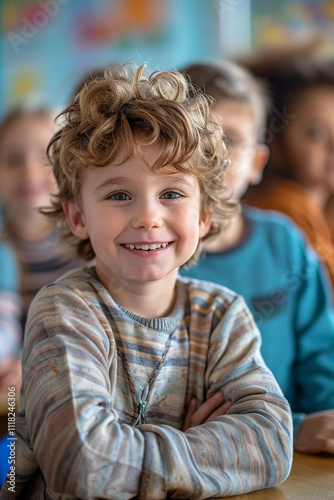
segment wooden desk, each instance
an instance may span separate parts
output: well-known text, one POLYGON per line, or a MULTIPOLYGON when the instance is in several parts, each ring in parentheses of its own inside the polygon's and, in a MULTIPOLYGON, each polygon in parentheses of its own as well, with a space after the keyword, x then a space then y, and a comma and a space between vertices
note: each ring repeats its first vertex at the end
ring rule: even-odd
POLYGON ((334 500, 334 456, 323 456, 295 453, 292 468, 290 475, 286 481, 276 487, 247 494, 239 495, 231 497, 231 500, 334 500))

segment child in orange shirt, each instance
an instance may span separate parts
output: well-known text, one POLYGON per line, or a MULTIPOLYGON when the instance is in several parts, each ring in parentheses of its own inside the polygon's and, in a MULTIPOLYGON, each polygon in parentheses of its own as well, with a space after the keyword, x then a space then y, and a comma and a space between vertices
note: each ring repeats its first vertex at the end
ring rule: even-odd
POLYGON ((266 142, 270 150, 270 159, 265 171, 263 181, 257 186, 250 189, 244 198, 251 204, 261 208, 278 210, 287 214, 303 229, 312 245, 327 267, 333 284, 334 282, 334 209, 333 203, 334 181, 334 60, 305 58, 297 61, 291 60, 286 63, 277 58, 277 62, 270 64, 265 58, 262 66, 260 59, 252 71, 257 77, 265 77, 272 104, 268 109, 266 137, 266 142))

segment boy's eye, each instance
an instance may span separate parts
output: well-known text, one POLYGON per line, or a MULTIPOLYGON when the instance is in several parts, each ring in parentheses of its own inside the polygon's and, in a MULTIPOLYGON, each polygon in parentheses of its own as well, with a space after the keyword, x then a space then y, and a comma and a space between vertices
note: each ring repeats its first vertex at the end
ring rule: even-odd
POLYGON ((118 201, 125 201, 130 200, 130 196, 127 194, 123 192, 115 192, 117 193, 113 193, 106 198, 118 201))
POLYGON ((169 191, 162 194, 161 198, 166 199, 173 199, 182 197, 184 196, 180 193, 175 191, 169 191))

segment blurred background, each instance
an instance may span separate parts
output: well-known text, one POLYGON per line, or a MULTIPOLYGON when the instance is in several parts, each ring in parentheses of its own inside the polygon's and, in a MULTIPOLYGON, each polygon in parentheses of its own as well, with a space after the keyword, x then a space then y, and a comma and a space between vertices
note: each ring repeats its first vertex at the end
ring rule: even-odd
POLYGON ((334 2, 327 0, 292 1, 258 0, 0 0, 1 40, 0 118, 14 107, 20 105, 63 107, 67 105, 79 83, 92 70, 106 66, 113 61, 125 62, 132 59, 136 64, 146 63, 151 70, 180 68, 195 60, 209 58, 228 57, 264 46, 269 47, 318 32, 324 33, 328 40, 326 50, 333 51, 334 37, 334 2))

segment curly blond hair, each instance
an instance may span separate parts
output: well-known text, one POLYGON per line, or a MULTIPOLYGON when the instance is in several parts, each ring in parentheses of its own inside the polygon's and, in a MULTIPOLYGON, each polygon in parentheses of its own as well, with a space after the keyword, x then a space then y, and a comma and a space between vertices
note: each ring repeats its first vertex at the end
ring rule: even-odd
MULTIPOLYGON (((211 226, 204 240, 219 232, 236 210, 236 204, 227 200, 223 178, 227 162, 226 158, 227 154, 222 129, 211 121, 209 114, 211 102, 210 98, 190 84, 181 73, 174 71, 160 71, 147 76, 144 73, 144 65, 137 69, 130 65, 115 64, 106 70, 103 77, 94 77, 85 83, 70 105, 57 118, 61 118, 61 126, 50 141, 48 148, 48 156, 52 164, 59 188, 58 194, 53 198, 52 206, 43 212, 56 220, 63 233, 63 237, 76 246, 79 256, 89 260, 95 256, 90 240, 80 240, 72 234, 67 224, 62 205, 64 201, 76 201, 80 206, 80 191, 85 172, 89 168, 104 167, 112 163, 120 151, 125 149, 124 162, 133 154, 141 154, 140 146, 156 144, 162 145, 160 154, 152 167, 152 171, 160 171, 165 166, 171 164, 179 171, 195 176, 200 180, 202 208, 212 214, 211 226)), ((200 250, 200 241, 199 246, 187 265, 196 260, 200 250)))

